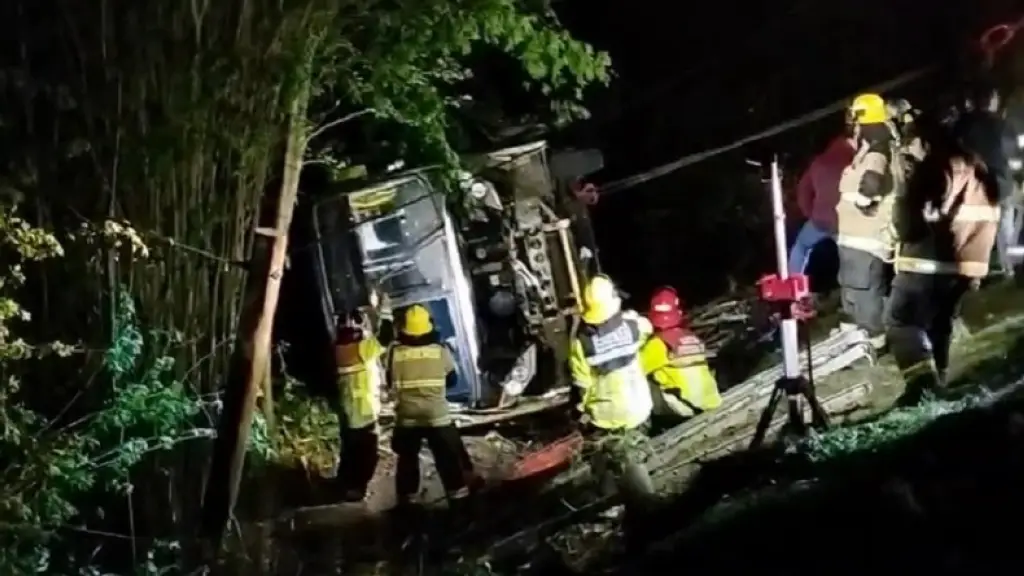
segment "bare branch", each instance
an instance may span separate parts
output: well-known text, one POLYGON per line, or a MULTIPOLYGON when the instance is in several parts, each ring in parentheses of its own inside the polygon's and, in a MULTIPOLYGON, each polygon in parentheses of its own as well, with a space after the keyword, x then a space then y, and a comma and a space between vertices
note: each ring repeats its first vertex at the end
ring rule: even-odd
POLYGON ((307 138, 307 142, 311 141, 333 127, 340 125, 371 113, 375 110, 372 109, 365 109, 344 116, 340 118, 324 123, 309 134, 307 138))

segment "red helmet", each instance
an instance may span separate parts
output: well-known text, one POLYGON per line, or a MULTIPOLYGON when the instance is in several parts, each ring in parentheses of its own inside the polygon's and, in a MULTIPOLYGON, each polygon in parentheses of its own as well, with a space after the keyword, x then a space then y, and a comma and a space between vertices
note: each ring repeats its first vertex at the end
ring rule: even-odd
POLYGON ((658 330, 666 330, 682 326, 684 319, 680 300, 674 288, 670 287, 663 287, 656 290, 650 300, 650 305, 648 316, 653 327, 658 330))

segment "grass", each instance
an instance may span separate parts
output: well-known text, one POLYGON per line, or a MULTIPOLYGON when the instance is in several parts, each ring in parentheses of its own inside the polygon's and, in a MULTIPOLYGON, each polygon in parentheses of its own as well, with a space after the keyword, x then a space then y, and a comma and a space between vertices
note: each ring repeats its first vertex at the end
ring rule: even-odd
MULTIPOLYGON (((1016 491, 998 492, 1008 483, 1018 486, 1024 479, 1019 457, 1000 454, 1019 454, 1019 441, 1006 441, 1015 429, 1013 422, 1024 421, 1024 404, 1021 380, 1024 375, 1024 316, 1021 312, 1019 288, 997 286, 971 295, 964 308, 964 321, 973 333, 954 348, 952 389, 942 397, 912 408, 887 410, 801 441, 776 456, 741 454, 703 469, 691 488, 705 493, 684 495, 674 517, 685 511, 698 519, 653 548, 644 572, 674 565, 670 558, 685 558, 690 569, 698 568, 719 554, 715 569, 753 567, 757 552, 800 542, 802 552, 795 573, 820 561, 835 567, 847 565, 843 547, 849 545, 854 564, 876 567, 919 559, 920 565, 939 569, 978 561, 987 545, 979 540, 981 531, 989 538, 1000 538, 998 531, 967 524, 965 517, 1005 514, 1004 509, 1024 510, 1024 498, 1015 497, 1016 491), (788 543, 776 523, 807 526, 788 543), (729 555, 729 548, 744 540, 743 555, 729 555), (891 563, 872 564, 886 554, 894 557, 891 563), (893 539, 880 545, 867 543, 879 538, 893 539), (920 556, 937 551, 934 559, 920 556), (994 500, 997 491, 1004 502, 994 500), (936 551, 936 540, 944 542, 936 551)), ((876 378, 896 375, 891 367, 868 368, 876 378)), ((875 381, 880 389, 893 388, 875 381)))

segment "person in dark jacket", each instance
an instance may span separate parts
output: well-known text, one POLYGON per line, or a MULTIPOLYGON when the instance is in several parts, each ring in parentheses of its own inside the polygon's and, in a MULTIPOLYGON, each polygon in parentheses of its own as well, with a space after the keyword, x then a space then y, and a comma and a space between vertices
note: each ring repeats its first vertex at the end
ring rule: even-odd
POLYGON ((1003 275, 1012 277, 1014 269, 1013 247, 1017 245, 1019 233, 1017 222, 1021 208, 1016 177, 1021 161, 1021 153, 1014 130, 1004 115, 1002 98, 997 88, 989 82, 977 82, 969 98, 970 108, 959 118, 954 131, 962 140, 965 147, 983 161, 997 184, 1002 213, 995 245, 995 258, 1003 275))
POLYGON ((999 194, 996 179, 983 162, 946 130, 936 126, 922 135, 928 153, 910 178, 905 194, 897 198, 893 222, 901 247, 894 261, 895 275, 886 312, 887 335, 890 348, 906 383, 906 390, 898 402, 903 405, 917 404, 927 393, 943 389, 945 384, 953 325, 962 298, 968 290, 977 288, 988 272, 991 251, 996 237, 999 215, 999 194))
POLYGON ((852 162, 856 150, 851 127, 847 132, 833 139, 825 150, 815 157, 800 179, 797 189, 797 201, 801 213, 806 220, 799 232, 789 255, 788 268, 790 274, 801 274, 805 272, 806 267, 814 248, 827 239, 834 239, 837 228, 836 207, 839 201, 839 183, 843 170, 852 162))

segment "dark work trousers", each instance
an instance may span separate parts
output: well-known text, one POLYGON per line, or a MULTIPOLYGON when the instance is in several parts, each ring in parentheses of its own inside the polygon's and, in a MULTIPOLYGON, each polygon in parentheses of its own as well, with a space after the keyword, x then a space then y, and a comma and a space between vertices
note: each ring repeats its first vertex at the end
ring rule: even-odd
POLYGON ((950 349, 954 318, 958 315, 961 302, 970 285, 970 279, 955 275, 933 275, 909 273, 900 273, 895 276, 887 309, 886 320, 891 351, 906 381, 906 391, 900 403, 909 405, 919 402, 925 391, 933 391, 944 386, 944 377, 949 365, 950 349), (934 369, 922 369, 922 363, 934 363, 934 369))
POLYGON ((469 457, 458 430, 454 424, 445 426, 433 427, 395 427, 392 439, 392 447, 397 456, 396 473, 396 491, 399 501, 409 501, 418 494, 420 487, 420 461, 419 456, 424 439, 433 456, 438 474, 446 493, 451 495, 467 487, 467 476, 472 471, 466 468, 470 465, 469 457))
POLYGON ((884 317, 885 303, 889 290, 889 276, 886 263, 876 256, 868 252, 839 245, 839 280, 843 313, 855 324, 873 336, 884 333, 884 317))
POLYGON ((643 426, 637 429, 607 430, 593 428, 588 431, 584 451, 594 475, 599 481, 601 490, 605 496, 618 492, 625 503, 625 512, 623 524, 627 549, 636 549, 647 543, 653 512, 658 502, 653 483, 645 464, 649 439, 643 426))
POLYGON ((682 399, 677 390, 665 390, 655 379, 648 377, 648 383, 652 398, 653 409, 647 434, 652 437, 680 424, 698 414, 703 412, 682 399), (694 412, 690 415, 677 414, 664 396, 672 395, 694 412))
POLYGON ((362 428, 355 429, 342 427, 340 437, 340 455, 338 468, 336 476, 341 490, 345 493, 347 498, 358 499, 365 496, 369 484, 375 473, 379 458, 377 425, 373 424, 362 428))

